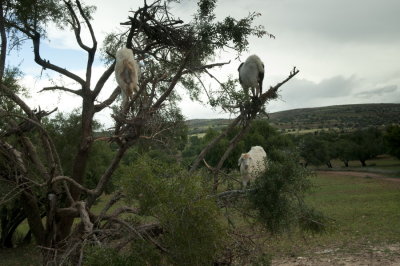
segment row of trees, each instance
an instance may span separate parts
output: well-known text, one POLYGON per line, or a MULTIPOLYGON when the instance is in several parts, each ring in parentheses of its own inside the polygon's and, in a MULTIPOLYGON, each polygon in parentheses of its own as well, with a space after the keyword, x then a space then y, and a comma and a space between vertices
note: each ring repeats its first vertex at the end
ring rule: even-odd
POLYGON ((398 157, 399 137, 399 126, 388 126, 385 131, 372 127, 364 129, 356 130, 352 132, 344 133, 340 133, 336 131, 323 131, 310 134, 299 135, 294 137, 294 141, 298 143, 299 151, 307 166, 308 164, 319 165, 326 165, 331 168, 332 167, 331 160, 338 159, 343 162, 344 166, 348 168, 350 160, 358 160, 364 168, 366 165, 366 161, 372 159, 381 154, 388 153, 398 157))

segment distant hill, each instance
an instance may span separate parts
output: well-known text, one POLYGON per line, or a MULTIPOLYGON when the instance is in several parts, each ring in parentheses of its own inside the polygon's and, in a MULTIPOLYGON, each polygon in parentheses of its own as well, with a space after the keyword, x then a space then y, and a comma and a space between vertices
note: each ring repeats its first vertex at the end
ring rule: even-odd
MULTIPOLYGON (((304 132, 330 128, 341 129, 350 129, 363 128, 371 126, 383 126, 394 123, 400 124, 400 104, 354 104, 350 105, 339 105, 323 107, 294 109, 269 114, 269 120, 271 125, 286 132, 300 131, 304 132)), ((219 129, 229 124, 230 119, 196 119, 187 121, 190 134, 199 134, 203 133, 210 127, 219 129)))

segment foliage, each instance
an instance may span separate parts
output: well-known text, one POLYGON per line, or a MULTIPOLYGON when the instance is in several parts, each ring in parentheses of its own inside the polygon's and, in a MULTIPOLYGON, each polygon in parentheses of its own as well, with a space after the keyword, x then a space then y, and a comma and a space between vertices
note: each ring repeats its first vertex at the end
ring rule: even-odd
POLYGON ((111 265, 120 266, 133 265, 131 266, 152 265, 161 265, 162 260, 160 255, 154 246, 152 246, 147 242, 143 240, 135 240, 131 245, 130 252, 126 254, 121 254, 116 250, 111 248, 94 246, 90 246, 86 248, 85 253, 87 254, 85 257, 85 265, 92 266, 107 266, 111 265))
POLYGON ((369 159, 375 158, 377 155, 381 154, 385 151, 383 143, 383 139, 382 132, 378 129, 373 127, 363 130, 358 130, 351 134, 352 141, 356 144, 355 147, 354 153, 356 157, 362 164, 362 166, 366 166, 365 161, 369 159))
POLYGON ((383 140, 383 136, 381 130, 372 127, 370 128, 357 130, 349 133, 341 133, 334 131, 306 134, 294 137, 295 141, 298 143, 298 147, 302 158, 306 161, 306 165, 309 163, 317 166, 319 165, 326 164, 331 168, 330 160, 335 159, 339 159, 344 162, 345 166, 348 166, 349 160, 357 159, 361 162, 362 166, 366 166, 365 161, 372 159, 386 151, 383 140))
POLYGON ((398 125, 391 125, 386 128, 386 131, 384 135, 384 139, 386 144, 388 148, 389 153, 394 156, 395 156, 400 159, 400 126, 398 125))
POLYGON ((354 152, 357 148, 355 143, 350 140, 349 136, 344 135, 335 143, 337 155, 337 158, 341 160, 345 165, 347 168, 349 160, 353 160, 357 158, 354 152))
MULTIPOLYGON (((15 67, 10 67, 6 68, 4 73, 2 83, 7 86, 13 91, 16 93, 21 94, 27 96, 26 92, 26 88, 22 87, 18 82, 19 80, 23 75, 23 73, 19 68, 15 67)), ((6 97, 1 97, 0 100, 0 107, 5 110, 10 111, 15 111, 16 105, 6 97)))
MULTIPOLYGON (((230 170, 237 169, 237 165, 238 159, 242 153, 248 152, 252 146, 262 146, 267 153, 268 156, 274 157, 277 150, 289 150, 294 148, 294 145, 289 137, 279 133, 277 130, 270 126, 269 121, 262 119, 253 122, 248 133, 237 145, 224 163, 224 168, 230 170)), ((209 128, 205 135, 202 139, 192 136, 188 145, 183 152, 182 156, 188 160, 199 153, 204 146, 216 136, 220 133, 213 128, 209 128)), ((240 128, 236 128, 231 131, 214 146, 207 155, 206 158, 207 163, 215 166, 229 144, 229 140, 236 135, 240 128)))
POLYGON ((300 154, 306 162, 306 166, 308 164, 319 165, 324 164, 328 162, 330 158, 328 147, 328 142, 324 141, 313 134, 306 134, 300 138, 300 142, 299 146, 300 154))
MULTIPOLYGON (((39 1, 27 0, 7 0, 2 2, 5 7, 6 20, 9 22, 7 26, 22 29, 24 28, 39 32, 41 34, 45 35, 48 26, 53 23, 59 27, 62 28, 68 25, 69 17, 68 11, 65 5, 58 0, 43 0, 39 1)), ((90 20, 91 18, 91 14, 97 9, 93 6, 83 6, 83 10, 90 20)))
POLYGON ((269 162, 268 169, 265 174, 256 179, 253 191, 249 193, 249 198, 252 208, 258 211, 258 218, 270 232, 275 233, 283 231, 287 231, 295 225, 299 225, 304 229, 319 232, 325 229, 325 218, 318 212, 307 206, 304 201, 306 193, 310 188, 311 184, 309 179, 310 173, 298 164, 298 157, 292 153, 282 153, 279 160, 272 160, 269 162))
MULTIPOLYGON (((78 149, 77 143, 81 136, 81 119, 77 109, 69 114, 57 113, 53 118, 45 119, 44 124, 55 144, 56 148, 59 153, 61 163, 64 170, 64 174, 68 176, 72 174, 73 162, 74 157, 78 149)), ((94 187, 97 184, 99 176, 103 173, 112 157, 114 152, 108 143, 101 141, 96 141, 92 147, 92 151, 86 170, 85 185, 90 188, 94 187)), ((100 124, 96 121, 93 122, 93 130, 100 130, 100 124)), ((114 184, 109 184, 106 191, 110 193, 114 184)))
POLYGON ((212 263, 224 240, 224 232, 219 211, 213 200, 207 197, 209 190, 201 177, 189 176, 187 172, 176 165, 168 165, 162 162, 144 156, 135 163, 123 168, 124 175, 120 185, 126 193, 128 202, 137 202, 139 206, 141 215, 153 217, 161 224, 165 231, 159 238, 160 244, 168 250, 167 258, 170 263, 181 265, 189 263, 196 265, 204 265, 212 263))

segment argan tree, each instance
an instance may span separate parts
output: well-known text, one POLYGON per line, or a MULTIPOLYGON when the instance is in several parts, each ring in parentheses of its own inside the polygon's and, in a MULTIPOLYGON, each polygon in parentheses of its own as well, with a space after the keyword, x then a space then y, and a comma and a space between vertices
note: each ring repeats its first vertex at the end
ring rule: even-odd
MULTIPOLYGON (((150 252, 156 250, 168 257, 171 263, 179 263, 193 259, 180 251, 189 245, 182 245, 183 238, 177 232, 194 235, 191 230, 183 230, 186 224, 179 220, 164 219, 162 214, 171 214, 178 210, 187 214, 186 221, 197 222, 198 235, 218 231, 218 219, 207 214, 216 214, 215 197, 197 181, 192 184, 186 180, 198 180, 196 170, 209 150, 234 127, 239 126, 238 133, 232 138, 218 165, 213 168, 214 182, 214 192, 217 192, 219 171, 228 156, 238 142, 247 132, 251 123, 263 110, 268 101, 277 97, 279 87, 297 74, 298 70, 294 69, 286 79, 274 86, 258 97, 251 97, 238 88, 238 83, 233 80, 221 82, 207 70, 230 63, 228 62, 211 62, 222 49, 230 51, 235 57, 247 49, 249 36, 271 36, 262 27, 253 25, 253 21, 260 14, 252 13, 240 20, 229 17, 217 22, 214 12, 216 0, 200 0, 193 21, 186 22, 174 17, 169 8, 172 1, 155 0, 151 5, 145 1, 142 7, 130 13, 129 19, 120 23, 126 28, 125 32, 107 35, 102 49, 108 66, 97 81, 93 79, 93 62, 99 51, 98 43, 91 24, 91 15, 95 8, 83 5, 79 0, 71 1, 45 0, 41 1, 21 0, 6 0, 1 3, 0 29, 1 33, 1 97, 11 101, 18 107, 17 111, 1 108, 0 112, 2 123, 0 138, 0 160, 8 162, 9 171, 0 178, 6 181, 13 196, 20 199, 31 231, 43 255, 44 262, 81 264, 84 256, 84 247, 88 242, 100 245, 104 243, 113 244, 120 248, 135 240, 148 243, 150 252), (144 140, 166 142, 169 135, 164 133, 172 130, 177 122, 173 114, 179 97, 176 88, 180 83, 195 100, 205 87, 202 81, 205 75, 217 81, 219 87, 209 97, 210 104, 215 107, 219 106, 237 115, 230 126, 207 145, 194 162, 190 172, 185 174, 152 167, 148 161, 128 169, 138 186, 131 188, 129 196, 117 191, 99 214, 92 208, 102 196, 127 150, 144 140), (71 88, 60 84, 42 89, 46 91, 59 91, 80 96, 81 106, 78 115, 80 129, 78 141, 69 144, 77 147, 68 166, 62 164, 60 150, 42 121, 55 110, 33 109, 12 89, 3 80, 7 50, 27 40, 32 43, 34 59, 41 69, 59 74, 74 84, 71 88), (120 88, 116 87, 104 101, 99 100, 99 96, 113 73, 115 64, 114 57, 116 50, 122 46, 130 48, 137 59, 144 62, 139 84, 140 89, 125 108, 121 108, 118 102, 120 88), (41 51, 41 45, 49 25, 73 31, 77 43, 87 56, 80 61, 86 70, 83 77, 55 63, 51 58, 43 58, 41 51), (91 186, 86 186, 88 165, 94 151, 93 144, 99 141, 109 142, 115 150, 104 171, 95 178, 97 182, 91 186), (113 105, 115 110, 112 118, 116 121, 113 130, 108 136, 95 137, 94 116, 113 105), (128 214, 151 216, 159 222, 133 221, 123 219, 128 214), (122 205, 110 212, 111 207, 123 197, 128 197, 127 203, 140 203, 139 209, 133 205, 122 205), (151 204, 150 193, 160 192, 162 202, 170 206, 151 204), (140 188, 138 180, 147 180, 152 186, 140 188), (88 44, 82 40, 85 31, 91 36, 88 44), (178 179, 158 180, 159 175, 178 179), (153 189, 160 187, 168 189, 169 193, 153 189)), ((198 249, 198 264, 210 262, 216 258, 218 252, 203 254, 204 249, 198 249)), ((211 235, 200 244, 217 247, 219 239, 211 235)), ((6 192, 0 200, 0 205, 10 194, 6 192)))

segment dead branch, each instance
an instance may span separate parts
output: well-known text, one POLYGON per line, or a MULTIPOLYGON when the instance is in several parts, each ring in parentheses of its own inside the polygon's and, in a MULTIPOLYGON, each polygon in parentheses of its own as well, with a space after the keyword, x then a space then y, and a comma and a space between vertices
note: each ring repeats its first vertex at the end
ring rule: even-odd
MULTIPOLYGON (((102 75, 97 82, 93 90, 93 96, 96 97, 97 97, 101 90, 104 86, 105 82, 107 81, 114 71, 115 66, 115 62, 112 63, 102 75)), ((111 101, 108 105, 112 103, 111 101)), ((115 91, 112 93, 114 94, 115 91)), ((116 90, 118 89, 114 89, 116 90)), ((115 98, 114 99, 115 101, 115 98)))
POLYGON ((82 90, 73 90, 65 87, 59 86, 53 86, 51 87, 45 87, 41 90, 39 92, 47 91, 51 91, 58 90, 69 92, 75 94, 79 96, 82 96, 82 90))
POLYGON ((117 87, 116 87, 112 94, 109 97, 109 98, 98 104, 94 106, 94 112, 98 112, 102 110, 106 107, 111 105, 115 100, 117 98, 121 91, 119 86, 117 87))
POLYGON ((86 208, 86 205, 84 201, 78 201, 80 202, 76 202, 76 206, 79 212, 82 224, 84 225, 83 230, 85 234, 86 235, 90 234, 93 230, 93 224, 90 219, 88 212, 86 208))
POLYGON ((96 187, 93 192, 92 197, 88 197, 87 204, 87 205, 89 209, 94 202, 96 198, 100 196, 103 192, 112 174, 115 170, 119 164, 119 163, 128 147, 126 145, 121 146, 118 151, 110 165, 103 174, 100 178, 96 187))
POLYGON ((98 217, 98 218, 95 223, 97 224, 105 215, 110 208, 117 202, 124 197, 124 196, 121 191, 117 191, 108 202, 104 207, 100 213, 98 217))
POLYGON ((88 194, 93 194, 95 193, 91 190, 85 187, 77 182, 73 179, 67 176, 57 176, 51 179, 51 184, 54 184, 60 181, 66 181, 73 185, 82 191, 88 194))

